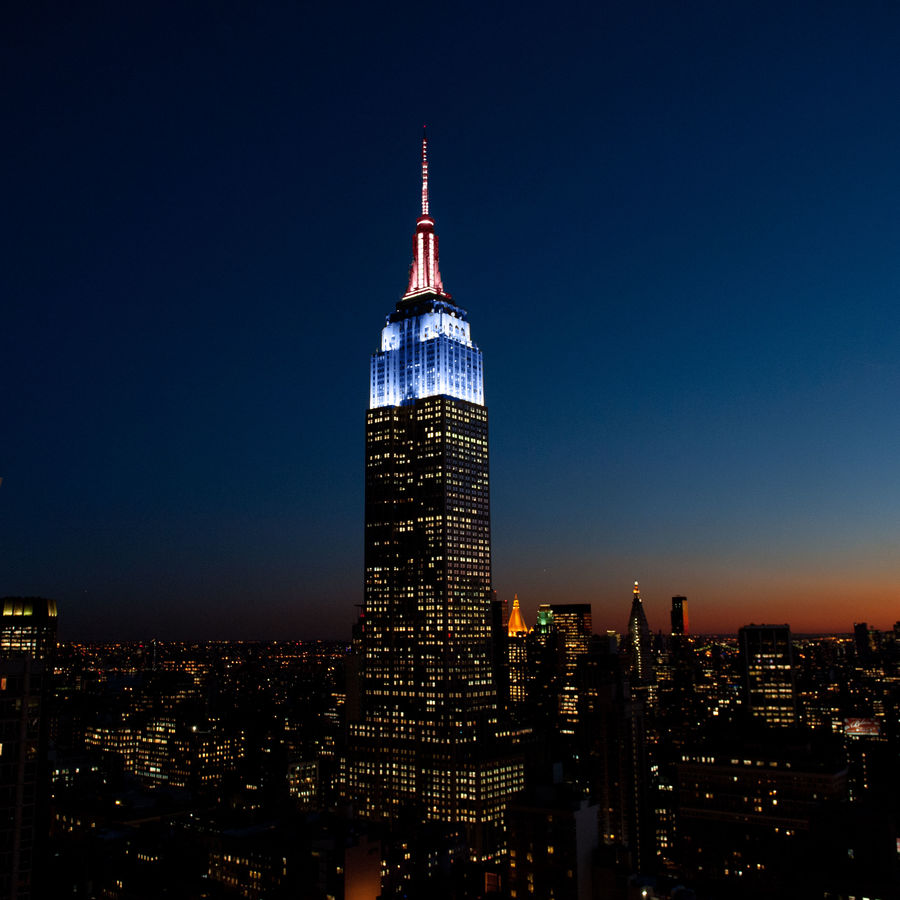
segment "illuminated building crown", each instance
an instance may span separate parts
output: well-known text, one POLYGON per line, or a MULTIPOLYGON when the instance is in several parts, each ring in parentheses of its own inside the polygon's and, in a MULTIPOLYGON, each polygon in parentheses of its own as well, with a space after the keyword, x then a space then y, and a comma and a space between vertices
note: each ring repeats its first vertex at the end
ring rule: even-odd
POLYGON ((508 629, 508 636, 514 636, 520 634, 527 634, 528 630, 521 612, 517 595, 515 593, 513 608, 509 618, 508 629))
POLYGON ((429 210, 427 138, 422 136, 422 179, 421 210, 413 240, 413 257, 407 290, 398 303, 395 312, 390 315, 382 332, 381 347, 372 357, 370 379, 370 408, 405 405, 428 396, 449 396, 484 405, 482 354, 472 340, 466 312, 452 301, 451 294, 445 293, 439 269, 438 239, 429 210))
POLYGON ((427 137, 423 135, 422 144, 422 174, 421 213, 417 221, 416 231, 413 237, 413 261, 411 265, 408 287, 404 299, 425 293, 437 294, 450 299, 450 295, 444 293, 439 268, 438 238, 434 229, 434 221, 429 212, 427 142, 427 137))

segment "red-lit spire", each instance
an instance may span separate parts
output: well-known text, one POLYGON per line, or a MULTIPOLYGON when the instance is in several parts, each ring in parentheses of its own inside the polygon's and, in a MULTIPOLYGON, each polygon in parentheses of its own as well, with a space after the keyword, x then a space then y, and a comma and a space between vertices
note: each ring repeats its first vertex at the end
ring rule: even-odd
POLYGON ((427 134, 426 127, 423 125, 422 154, 422 203, 421 214, 425 216, 429 215, 428 182, 427 140, 427 134))
POLYGON ((422 171, 421 214, 417 221, 416 231, 413 240, 413 258, 407 291, 404 298, 423 293, 434 293, 449 297, 444 291, 440 274, 438 259, 438 239, 434 229, 434 221, 429 214, 427 137, 423 129, 422 148, 422 171))

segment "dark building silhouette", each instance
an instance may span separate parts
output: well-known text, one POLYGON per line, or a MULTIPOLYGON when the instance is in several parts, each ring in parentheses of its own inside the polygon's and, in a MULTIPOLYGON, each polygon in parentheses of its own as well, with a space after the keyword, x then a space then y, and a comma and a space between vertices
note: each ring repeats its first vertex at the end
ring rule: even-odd
POLYGON ((654 863, 653 825, 648 802, 650 779, 646 737, 645 709, 642 698, 633 696, 622 669, 620 656, 601 638, 595 637, 587 654, 580 658, 577 671, 580 716, 578 723, 576 749, 578 761, 579 784, 597 806, 600 843, 607 849, 602 855, 605 866, 625 867, 626 871, 645 872, 652 870, 654 863))
POLYGON ((593 863, 598 841, 597 807, 565 784, 537 786, 517 796, 511 804, 508 819, 509 841, 509 896, 519 898, 531 897, 554 898, 558 900, 591 900, 595 895, 592 889, 593 863))
POLYGON ((49 722, 46 710, 56 646, 57 608, 55 601, 39 598, 6 597, 0 600, 0 764, 0 900, 23 900, 37 893, 35 886, 40 880, 41 854, 49 828, 47 755, 49 722))
POLYGON ((491 562, 487 411, 484 405, 482 355, 472 340, 466 313, 444 289, 438 265, 438 239, 429 213, 427 143, 422 139, 422 211, 417 221, 408 287, 383 328, 380 348, 372 357, 365 459, 365 601, 359 628, 358 714, 349 724, 347 755, 342 768, 343 793, 361 816, 375 820, 443 822, 468 830, 473 857, 489 857, 502 838, 502 819, 508 796, 522 787, 523 769, 501 738, 491 645, 491 562))
POLYGON ((499 599, 495 591, 493 591, 490 606, 492 661, 492 669, 494 676, 495 687, 498 699, 498 704, 509 712, 510 708, 510 679, 508 625, 509 613, 507 601, 499 599))
POLYGON ((687 598, 683 596, 672 596, 671 621, 671 634, 674 636, 682 636, 689 633, 688 605, 687 598))
POLYGON ((705 888, 699 895, 746 897, 823 897, 822 884, 816 880, 824 860, 819 857, 825 845, 817 823, 827 817, 846 815, 847 769, 838 743, 833 736, 815 737, 798 730, 768 728, 756 722, 742 730, 731 729, 709 735, 683 750, 677 767, 679 808, 678 837, 680 862, 705 888), (711 889, 711 885, 731 885, 725 894, 711 889))
POLYGON ((875 656, 875 645, 873 632, 869 627, 867 622, 862 622, 858 623, 854 623, 853 629, 854 639, 854 644, 858 663, 862 665, 866 665, 872 662, 875 656))

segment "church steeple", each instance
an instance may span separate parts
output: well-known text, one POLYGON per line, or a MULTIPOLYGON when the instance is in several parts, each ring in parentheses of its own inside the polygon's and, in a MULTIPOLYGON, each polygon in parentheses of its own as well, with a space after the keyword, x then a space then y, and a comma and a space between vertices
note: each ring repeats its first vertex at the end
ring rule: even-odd
POLYGON ((439 268, 438 238, 434 229, 434 221, 429 212, 428 162, 427 151, 427 135, 423 131, 421 164, 422 168, 421 213, 417 220, 416 232, 413 237, 413 261, 411 266, 408 287, 403 299, 425 293, 432 293, 450 298, 444 291, 439 268))

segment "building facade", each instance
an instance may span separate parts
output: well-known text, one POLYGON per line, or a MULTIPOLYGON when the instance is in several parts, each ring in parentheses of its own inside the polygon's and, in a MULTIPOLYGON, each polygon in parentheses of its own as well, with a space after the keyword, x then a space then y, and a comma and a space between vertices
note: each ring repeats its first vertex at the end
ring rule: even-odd
POLYGON ((56 646, 57 608, 56 601, 32 597, 7 597, 0 599, 0 899, 5 900, 25 900, 36 892, 35 882, 40 882, 41 853, 49 826, 49 774, 47 770, 48 730, 47 704, 56 646))
MULTIPOLYGON (((510 756, 499 733, 498 704, 491 655, 491 563, 487 409, 484 405, 482 355, 472 340, 466 313, 443 288, 438 261, 438 238, 429 212, 427 142, 422 140, 422 209, 413 239, 413 260, 406 292, 388 317, 371 364, 369 408, 366 421, 365 530, 365 590, 363 610, 357 627, 358 701, 348 728, 348 751, 342 767, 342 790, 362 817, 392 821, 411 816, 473 828, 500 824, 508 795, 522 786, 522 766, 510 756)), ((482 830, 473 842, 489 855, 492 843, 482 830)))
POLYGON ((781 732, 768 731, 745 732, 733 728, 686 746, 677 765, 678 817, 678 853, 682 865, 701 882, 700 896, 766 897, 829 896, 811 879, 830 864, 817 826, 832 819, 847 819, 847 769, 838 745, 829 735, 812 736, 801 733, 783 737, 781 732))
POLYGON ((771 726, 793 726, 799 723, 796 694, 793 650, 790 627, 785 625, 750 625, 742 627, 739 632, 744 701, 749 714, 771 726))
POLYGON ((590 604, 551 604, 550 609, 553 624, 559 637, 563 660, 563 676, 559 699, 559 710, 560 732, 567 736, 573 736, 578 722, 578 692, 576 674, 579 659, 588 652, 592 631, 592 616, 590 604))

